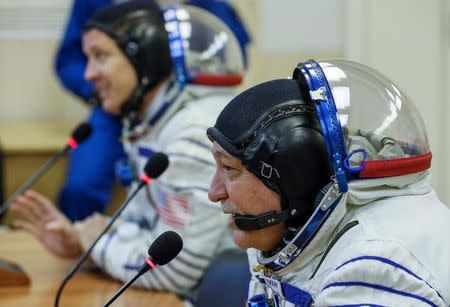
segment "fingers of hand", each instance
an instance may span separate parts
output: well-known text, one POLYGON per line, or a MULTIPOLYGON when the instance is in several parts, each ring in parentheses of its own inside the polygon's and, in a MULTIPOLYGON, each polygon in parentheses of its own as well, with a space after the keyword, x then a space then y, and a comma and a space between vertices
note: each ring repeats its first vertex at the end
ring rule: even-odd
POLYGON ((24 196, 19 196, 15 201, 11 208, 12 211, 17 213, 22 216, 30 222, 37 223, 42 222, 40 221, 44 218, 43 213, 42 209, 41 211, 40 205, 28 197, 23 195, 24 196))
POLYGON ((58 212, 58 211, 51 201, 48 198, 37 192, 32 190, 29 190, 24 194, 36 203, 38 203, 40 208, 44 213, 48 214, 58 212))
POLYGON ((38 238, 39 238, 41 233, 38 227, 37 227, 32 223, 22 220, 17 220, 13 222, 13 226, 20 229, 24 230, 30 233, 34 236, 38 238))

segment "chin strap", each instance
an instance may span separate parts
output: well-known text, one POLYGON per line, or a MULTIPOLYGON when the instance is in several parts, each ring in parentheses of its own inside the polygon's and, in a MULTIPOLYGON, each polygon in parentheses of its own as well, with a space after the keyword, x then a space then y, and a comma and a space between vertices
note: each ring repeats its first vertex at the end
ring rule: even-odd
POLYGON ((144 97, 146 93, 151 87, 152 85, 149 83, 148 78, 144 77, 140 83, 133 92, 129 99, 121 106, 121 117, 126 119, 129 123, 127 128, 130 130, 140 123, 140 113, 142 105, 144 102, 144 97))
POLYGON ((280 223, 285 221, 288 219, 289 215, 287 210, 284 210, 278 213, 275 211, 271 211, 257 216, 251 215, 237 215, 233 217, 234 222, 237 228, 244 231, 257 230, 273 226, 280 223))

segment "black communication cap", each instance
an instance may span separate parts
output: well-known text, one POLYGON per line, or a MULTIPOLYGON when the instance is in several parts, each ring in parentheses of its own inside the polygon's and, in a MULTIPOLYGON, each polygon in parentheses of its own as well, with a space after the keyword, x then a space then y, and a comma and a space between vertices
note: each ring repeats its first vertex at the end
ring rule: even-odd
POLYGON ((183 242, 180 236, 176 232, 172 231, 166 231, 157 238, 152 244, 149 248, 148 254, 151 258, 152 262, 158 265, 165 265, 176 257, 181 251, 183 246, 183 242))
POLYGON ((152 178, 156 178, 160 176, 167 168, 169 164, 169 160, 166 154, 159 152, 157 152, 152 155, 147 162, 144 168, 144 172, 148 177, 152 178))
POLYGON ((265 82, 250 88, 233 98, 223 110, 217 119, 215 126, 207 130, 208 137, 219 144, 224 150, 241 161, 243 166, 261 180, 267 187, 280 195, 281 201, 281 208, 289 213, 288 226, 300 227, 307 221, 314 209, 314 201, 317 194, 330 180, 329 162, 320 122, 314 103, 310 98, 307 86, 297 80, 289 79, 279 79, 265 82))
POLYGON ((78 143, 80 143, 82 142, 90 136, 92 132, 92 127, 89 123, 83 122, 85 123, 80 124, 72 133, 71 137, 78 143))

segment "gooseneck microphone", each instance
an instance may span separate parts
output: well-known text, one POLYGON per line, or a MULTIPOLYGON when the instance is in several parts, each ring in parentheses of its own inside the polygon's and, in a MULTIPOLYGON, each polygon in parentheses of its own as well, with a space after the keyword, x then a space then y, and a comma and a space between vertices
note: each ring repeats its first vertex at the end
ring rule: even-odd
POLYGON ((120 288, 103 307, 109 306, 131 285, 141 276, 149 270, 154 268, 158 265, 165 265, 176 257, 182 249, 183 245, 183 242, 181 238, 176 232, 172 231, 167 231, 162 234, 153 242, 148 251, 149 258, 147 258, 142 266, 136 275, 120 288))
POLYGON ((72 132, 71 136, 67 139, 66 146, 54 154, 47 162, 27 180, 14 194, 10 196, 6 202, 1 205, 0 210, 0 216, 6 211, 18 196, 22 194, 27 190, 44 174, 56 163, 58 159, 64 155, 70 150, 74 149, 82 142, 91 135, 92 131, 91 125, 87 123, 82 123, 72 132))
POLYGON ((66 275, 58 289, 56 294, 54 307, 59 307, 59 300, 65 285, 75 273, 79 268, 83 262, 89 255, 102 236, 110 229, 112 225, 119 216, 143 186, 150 183, 151 179, 155 179, 158 177, 167 169, 169 162, 167 155, 163 153, 154 153, 149 159, 145 165, 143 174, 140 176, 140 180, 139 184, 136 188, 122 205, 111 218, 109 222, 102 232, 98 236, 88 249, 81 255, 77 261, 69 271, 66 275))

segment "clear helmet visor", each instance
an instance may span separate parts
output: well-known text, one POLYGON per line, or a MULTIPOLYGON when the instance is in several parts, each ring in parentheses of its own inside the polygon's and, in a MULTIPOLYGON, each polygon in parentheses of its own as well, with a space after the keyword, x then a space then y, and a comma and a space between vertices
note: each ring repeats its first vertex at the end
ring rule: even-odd
POLYGON ((424 123, 417 109, 410 98, 395 85, 392 81, 373 69, 364 65, 348 61, 330 61, 317 62, 311 61, 302 64, 302 71, 318 108, 318 112, 325 135, 330 155, 336 175, 341 168, 345 169, 347 178, 366 178, 398 176, 425 170, 430 167, 431 155, 424 123), (325 100, 321 95, 314 97, 314 92, 320 92, 316 89, 325 89, 325 100), (342 141, 335 139, 338 134, 342 135, 342 141), (339 160, 344 160, 342 167, 339 160), (335 110, 331 103, 334 102, 335 110), (346 150, 340 150, 343 146, 346 150))
POLYGON ((194 83, 212 85, 236 85, 241 83, 244 70, 244 65, 243 56, 238 41, 234 35, 222 21, 214 15, 200 8, 187 5, 177 5, 164 8, 166 23, 166 30, 168 31, 170 40, 172 57, 175 58, 182 56, 183 67, 175 65, 178 72, 183 68, 186 79, 186 83, 194 83))
POLYGON ((429 153, 429 147, 424 123, 418 111, 410 98, 388 79, 376 71, 366 66, 357 63, 346 61, 328 61, 319 63, 330 86, 346 142, 347 153, 359 148, 364 148, 367 152, 367 160, 386 160, 412 157, 429 153))

